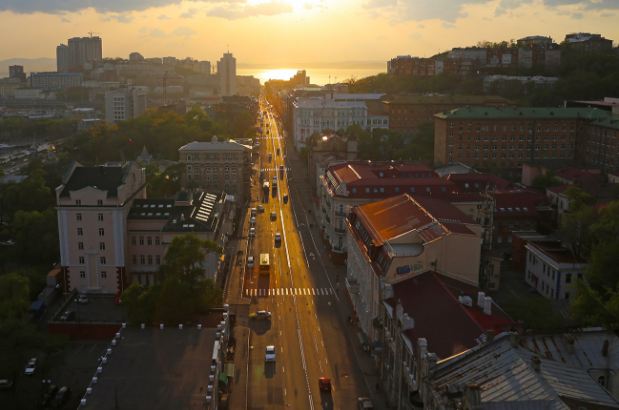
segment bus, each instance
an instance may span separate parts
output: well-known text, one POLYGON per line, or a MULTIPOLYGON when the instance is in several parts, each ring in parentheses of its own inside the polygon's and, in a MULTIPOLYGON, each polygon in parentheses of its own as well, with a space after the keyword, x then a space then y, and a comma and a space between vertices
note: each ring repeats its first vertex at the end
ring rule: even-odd
POLYGON ((269 254, 267 253, 261 253, 260 255, 259 266, 259 270, 260 274, 268 274, 270 270, 270 261, 269 254))

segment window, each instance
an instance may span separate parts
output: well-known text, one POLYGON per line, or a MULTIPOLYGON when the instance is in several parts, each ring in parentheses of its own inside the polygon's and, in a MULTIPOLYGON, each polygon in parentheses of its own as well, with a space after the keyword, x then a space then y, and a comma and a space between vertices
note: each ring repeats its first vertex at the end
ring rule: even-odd
POLYGON ((572 274, 568 274, 570 273, 566 274, 566 278, 565 282, 567 283, 571 283, 571 280, 572 274))
POLYGON ((100 242, 99 247, 100 250, 104 250, 106 249, 105 242, 100 242))
POLYGON ((80 201, 79 199, 75 201, 75 203, 77 206, 81 206, 81 199, 80 201))
POLYGON ((106 258, 105 256, 101 256, 100 259, 100 263, 101 265, 105 265, 106 263, 106 258))
POLYGON ((79 236, 83 236, 83 228, 79 227, 77 229, 77 235, 79 236))
POLYGON ((104 230, 104 228, 99 228, 98 233, 99 231, 99 236, 103 236, 105 235, 104 230))
POLYGON ((144 255, 140 255, 140 264, 144 265, 145 263, 145 257, 144 255))
POLYGON ((107 275, 106 271, 102 271, 101 274, 101 278, 105 279, 106 277, 107 279, 107 275))
POLYGON ((80 278, 82 278, 82 279, 86 277, 85 272, 86 271, 80 271, 80 278))
POLYGON ((160 245, 160 239, 157 235, 155 238, 155 245, 160 245))
POLYGON ((98 221, 103 221, 103 213, 98 213, 98 221))
POLYGON ((82 264, 82 266, 85 262, 85 260, 84 256, 79 256, 79 264, 82 264))
POLYGON ((148 261, 148 264, 151 265, 153 264, 153 260, 152 255, 148 255, 147 257, 148 261))
POLYGON ((82 221, 82 213, 77 213, 76 216, 76 220, 78 221, 82 221))
POLYGON ((99 199, 101 200, 97 200, 97 204, 98 206, 102 206, 103 204, 103 200, 99 199))
POLYGON ((152 239, 149 235, 147 238, 147 245, 152 245, 152 239))
POLYGON ((139 238, 139 243, 140 245, 144 245, 144 238, 145 237, 141 236, 139 238))
POLYGON ((157 265, 160 265, 161 263, 161 259, 160 255, 156 255, 155 260, 157 265))
POLYGON ((84 248, 84 243, 82 242, 78 242, 78 250, 83 250, 84 248))

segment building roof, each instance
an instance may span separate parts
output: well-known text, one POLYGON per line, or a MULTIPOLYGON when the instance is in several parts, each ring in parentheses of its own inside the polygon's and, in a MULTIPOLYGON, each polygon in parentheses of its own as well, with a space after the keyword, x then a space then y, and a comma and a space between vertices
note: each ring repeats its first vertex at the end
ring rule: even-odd
POLYGON ((332 108, 351 109, 355 108, 360 109, 367 109, 366 105, 364 101, 340 101, 329 98, 326 96, 322 97, 306 97, 298 98, 293 102, 294 108, 309 109, 332 108))
POLYGON ((498 189, 503 190, 508 188, 511 184, 511 182, 495 175, 482 173, 468 173, 464 174, 460 173, 450 174, 445 178, 448 180, 455 183, 461 191, 483 192, 487 189, 493 190, 498 189))
POLYGON ((549 360, 515 344, 510 333, 503 333, 490 342, 476 347, 457 356, 440 361, 431 373, 431 386, 435 396, 442 396, 444 405, 457 398, 447 396, 448 386, 464 386, 475 385, 479 387, 482 407, 526 403, 533 401, 545 403, 548 409, 570 409, 572 403, 590 404, 612 408, 619 408, 619 403, 583 370, 558 361, 549 360), (539 371, 533 363, 539 359, 539 371))
POLYGON ((435 179, 440 182, 431 168, 423 164, 407 163, 385 162, 359 161, 346 161, 348 162, 336 164, 328 168, 327 172, 329 172, 335 177, 337 182, 349 185, 356 184, 367 186, 367 185, 388 183, 388 181, 397 180, 400 184, 403 179, 421 178, 430 179, 435 179))
POLYGON ((514 102, 499 96, 464 95, 425 94, 408 94, 404 95, 394 95, 389 97, 384 103, 392 105, 401 104, 421 104, 426 105, 433 104, 474 105, 478 104, 499 105, 512 105, 514 102))
POLYGON ((617 115, 613 115, 607 117, 599 118, 591 124, 598 126, 618 130, 619 130, 619 116, 617 115))
POLYGON ((250 150, 253 148, 250 146, 243 145, 231 139, 226 141, 218 141, 217 137, 213 137, 213 140, 209 142, 203 141, 194 141, 187 144, 179 148, 179 152, 190 151, 243 151, 250 150))
POLYGON ((525 189, 510 189, 506 190, 495 190, 489 194, 495 199, 495 217, 526 216, 533 216, 537 215, 537 207, 544 203, 547 199, 544 194, 536 191, 525 189))
POLYGON ((428 351, 436 353, 442 359, 462 352, 478 344, 482 335, 487 331, 498 333, 512 328, 513 322, 497 305, 493 303, 491 315, 487 315, 477 306, 469 307, 459 302, 458 296, 469 295, 475 302, 478 289, 474 287, 446 277, 434 272, 429 271, 422 274, 392 285, 393 297, 386 301, 393 309, 400 301, 404 312, 414 319, 414 327, 404 332, 413 343, 419 338, 425 338, 428 343, 428 351))
POLYGON ((376 245, 380 245, 385 242, 415 230, 424 241, 428 242, 451 232, 469 235, 475 235, 466 225, 474 223, 471 219, 448 202, 437 199, 424 197, 414 198, 407 194, 403 194, 353 208, 353 212, 359 217, 365 227, 371 234, 376 245))
POLYGON ((103 191, 107 191, 107 197, 116 197, 118 193, 118 187, 124 184, 126 176, 128 175, 133 162, 128 162, 123 165, 116 165, 114 164, 90 167, 80 166, 75 167, 64 184, 60 197, 68 197, 70 191, 77 191, 87 187, 92 187, 103 191))
POLYGON ((537 252, 542 254, 558 264, 585 264, 586 261, 574 255, 572 251, 562 245, 560 241, 531 241, 526 245, 528 249, 532 248, 537 252))
POLYGON ((573 107, 563 108, 529 107, 468 107, 457 108, 446 112, 435 114, 435 118, 448 119, 551 119, 594 119, 605 118, 611 115, 609 112, 593 108, 577 108, 573 107))

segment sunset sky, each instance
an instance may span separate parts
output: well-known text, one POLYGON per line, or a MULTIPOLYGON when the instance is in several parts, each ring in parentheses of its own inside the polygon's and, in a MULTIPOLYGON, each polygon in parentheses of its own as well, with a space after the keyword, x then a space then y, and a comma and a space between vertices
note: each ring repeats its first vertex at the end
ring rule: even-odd
POLYGON ((104 57, 127 57, 130 52, 139 51, 145 56, 187 56, 214 61, 229 47, 240 63, 266 64, 270 66, 349 61, 382 61, 399 54, 427 56, 454 46, 472 45, 483 40, 496 41, 513 39, 532 34, 549 35, 560 41, 567 32, 584 31, 600 33, 618 42, 619 38, 619 0, 205 0, 0 0, 0 59, 15 57, 55 57, 55 46, 68 38, 94 32, 103 38, 104 57))

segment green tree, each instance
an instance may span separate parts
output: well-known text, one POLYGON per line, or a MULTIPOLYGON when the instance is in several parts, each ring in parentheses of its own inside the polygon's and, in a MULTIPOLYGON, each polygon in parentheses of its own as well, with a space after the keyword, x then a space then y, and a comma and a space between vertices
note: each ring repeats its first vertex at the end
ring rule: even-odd
POLYGON ((50 208, 42 212, 36 211, 16 211, 12 227, 16 244, 15 247, 16 256, 24 263, 31 263, 44 264, 48 265, 57 260, 59 251, 58 239, 57 218, 55 210, 50 208))
POLYGON ((532 186, 537 189, 544 190, 547 188, 555 186, 560 185, 560 183, 553 174, 550 172, 543 175, 537 176, 533 181, 532 186))
POLYGON ((166 276, 175 276, 193 285, 197 283, 203 274, 203 263, 208 251, 220 252, 219 248, 213 241, 205 241, 200 239, 194 235, 182 235, 174 238, 169 247, 166 254, 164 263, 161 267, 161 272, 166 276))

